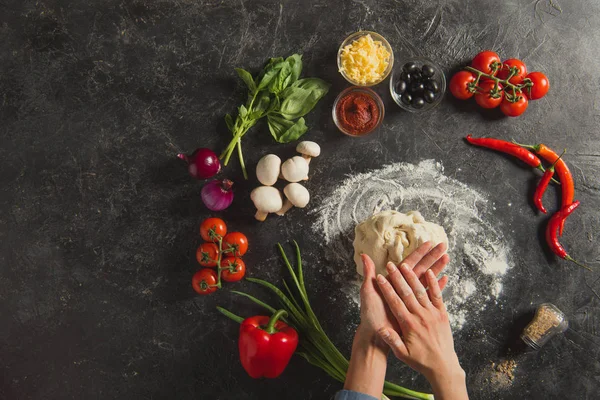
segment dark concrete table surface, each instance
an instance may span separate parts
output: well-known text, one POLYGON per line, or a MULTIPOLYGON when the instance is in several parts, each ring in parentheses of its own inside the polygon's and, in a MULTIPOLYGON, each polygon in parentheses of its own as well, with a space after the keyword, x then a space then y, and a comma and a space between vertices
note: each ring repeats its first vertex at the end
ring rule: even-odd
MULTIPOLYGON (((314 208, 344 176, 389 164, 434 159, 444 163, 445 173, 493 197, 507 235, 518 244, 513 255, 516 265, 506 279, 500 307, 489 309, 455 335, 456 347, 467 374, 472 399, 594 399, 600 397, 600 277, 551 257, 541 238, 544 219, 533 214, 528 196, 535 182, 532 172, 506 157, 467 147, 461 139, 468 132, 568 149, 566 159, 574 172, 580 209, 571 219, 562 243, 578 258, 599 270, 600 73, 600 4, 595 1, 371 1, 347 1, 85 0, 0 0, 0 399, 289 399, 328 398, 342 386, 297 357, 279 380, 250 380, 239 364, 236 347, 237 327, 214 310, 219 304, 247 316, 259 310, 225 290, 204 298, 192 292, 189 280, 198 267, 194 258, 199 222, 210 214, 199 200, 200 183, 190 180, 175 153, 204 146, 220 150, 229 142, 223 118, 246 98, 233 69, 240 66, 257 73, 267 58, 303 52, 306 76, 320 76, 333 84, 329 94, 306 119, 311 128, 306 138, 321 143, 324 155, 313 169, 310 185, 314 208), (516 120, 447 97, 432 114, 404 113, 392 102, 385 83, 376 87, 388 109, 380 132, 363 139, 346 138, 337 131, 330 116, 333 99, 347 84, 336 70, 335 54, 345 36, 361 28, 380 32, 392 43, 398 61, 415 54, 433 58, 450 75, 481 49, 493 48, 506 58, 520 57, 534 70, 544 71, 551 80, 551 92, 516 120), (539 302, 555 302, 570 318, 570 329, 538 352, 525 352, 518 344, 518 334, 539 302), (492 363, 510 356, 518 361, 514 380, 500 389, 484 378, 492 363)), ((236 181, 235 205, 219 215, 250 237, 249 275, 277 281, 284 275, 273 245, 296 237, 305 251, 306 266, 324 261, 322 238, 310 229, 312 221, 299 211, 284 220, 271 218, 261 225, 254 221, 249 192, 256 180, 243 181, 235 158, 225 173, 236 181)), ((340 294, 330 275, 313 270, 306 279, 317 313, 333 340, 347 355, 359 314, 340 294)), ((261 122, 242 141, 250 168, 266 152, 291 153, 294 147, 275 144, 261 122)), ((392 359, 387 378, 427 392, 427 381, 392 359)), ((234 288, 263 293, 248 282, 234 288)), ((546 203, 555 210, 557 200, 549 196, 546 203)))

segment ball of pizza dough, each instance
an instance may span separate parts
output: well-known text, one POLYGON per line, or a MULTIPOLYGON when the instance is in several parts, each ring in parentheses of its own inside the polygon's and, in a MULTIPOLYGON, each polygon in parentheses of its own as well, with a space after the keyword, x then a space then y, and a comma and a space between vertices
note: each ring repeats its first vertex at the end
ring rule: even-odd
POLYGON ((448 238, 442 226, 426 221, 418 211, 411 211, 406 214, 392 210, 388 210, 379 213, 358 224, 355 228, 354 251, 354 259, 358 273, 363 276, 363 266, 361 258, 362 253, 369 255, 373 260, 378 274, 387 275, 386 266, 389 261, 398 264, 423 243, 429 241, 436 245, 442 242, 448 244, 448 238))

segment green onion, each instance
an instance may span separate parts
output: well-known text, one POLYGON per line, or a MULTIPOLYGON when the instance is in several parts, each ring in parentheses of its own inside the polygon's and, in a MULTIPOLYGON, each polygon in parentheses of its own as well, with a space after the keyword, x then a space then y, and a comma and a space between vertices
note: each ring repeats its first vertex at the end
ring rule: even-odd
MULTIPOLYGON (((311 364, 320 368, 333 378, 344 383, 349 362, 341 353, 331 341, 323 329, 312 308, 305 287, 300 250, 298 244, 294 241, 296 254, 297 272, 293 268, 288 259, 282 246, 278 243, 278 247, 295 287, 296 296, 284 280, 284 288, 287 294, 276 286, 264 280, 253 278, 246 279, 269 289, 277 295, 284 310, 288 313, 287 317, 281 319, 298 331, 300 342, 296 353, 311 364)), ((414 391, 386 381, 383 390, 383 399, 393 396, 414 399, 434 400, 433 395, 414 391)), ((245 297, 272 313, 277 309, 256 298, 244 292, 232 291, 234 293, 245 297)), ((242 318, 220 307, 216 307, 219 311, 239 324, 242 318)))

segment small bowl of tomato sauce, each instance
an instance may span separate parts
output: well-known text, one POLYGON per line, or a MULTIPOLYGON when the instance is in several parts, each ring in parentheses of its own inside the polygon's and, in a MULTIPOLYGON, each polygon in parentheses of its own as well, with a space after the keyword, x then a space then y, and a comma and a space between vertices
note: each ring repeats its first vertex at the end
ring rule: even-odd
POLYGON ((370 88, 353 86, 346 89, 341 92, 334 101, 332 113, 334 122, 340 131, 346 135, 355 137, 367 135, 374 132, 379 126, 383 120, 385 111, 383 102, 379 95, 370 88))

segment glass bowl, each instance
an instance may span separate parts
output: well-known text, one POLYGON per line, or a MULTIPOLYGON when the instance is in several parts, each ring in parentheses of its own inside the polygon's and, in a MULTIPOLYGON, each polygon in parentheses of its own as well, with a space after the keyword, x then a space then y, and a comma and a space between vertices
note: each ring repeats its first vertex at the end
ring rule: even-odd
POLYGON ((407 60, 393 69, 389 83, 389 87, 391 95, 396 104, 406 111, 413 112, 422 112, 432 109, 440 103, 446 91, 446 79, 444 73, 440 67, 432 61, 426 58, 416 57, 407 60), (420 69, 424 65, 428 65, 432 67, 434 72, 433 79, 439 87, 439 91, 433 102, 425 102, 425 105, 421 108, 415 108, 414 106, 405 104, 401 99, 402 95, 397 92, 397 87, 404 69, 403 67, 409 63, 415 63, 420 69))
POLYGON ((360 137, 368 135, 376 131, 376 130, 382 123, 385 113, 384 103, 379 95, 371 89, 364 87, 355 86, 344 89, 336 98, 333 105, 332 115, 334 123, 341 132, 349 136, 356 137, 360 137), (366 131, 359 133, 353 133, 344 127, 338 117, 337 112, 337 108, 340 101, 347 95, 353 93, 358 93, 367 95, 375 102, 379 110, 378 119, 375 125, 366 131))
POLYGON ((355 86, 367 87, 376 85, 385 80, 392 70, 394 62, 394 56, 393 51, 388 41, 378 33, 370 31, 363 31, 361 30, 350 35, 343 41, 338 50, 337 59, 338 70, 347 81, 355 86), (370 34, 374 41, 380 41, 390 54, 390 58, 388 62, 388 65, 383 74, 380 80, 366 84, 359 83, 354 81, 345 74, 342 70, 342 62, 341 57, 343 48, 362 37, 370 34))

